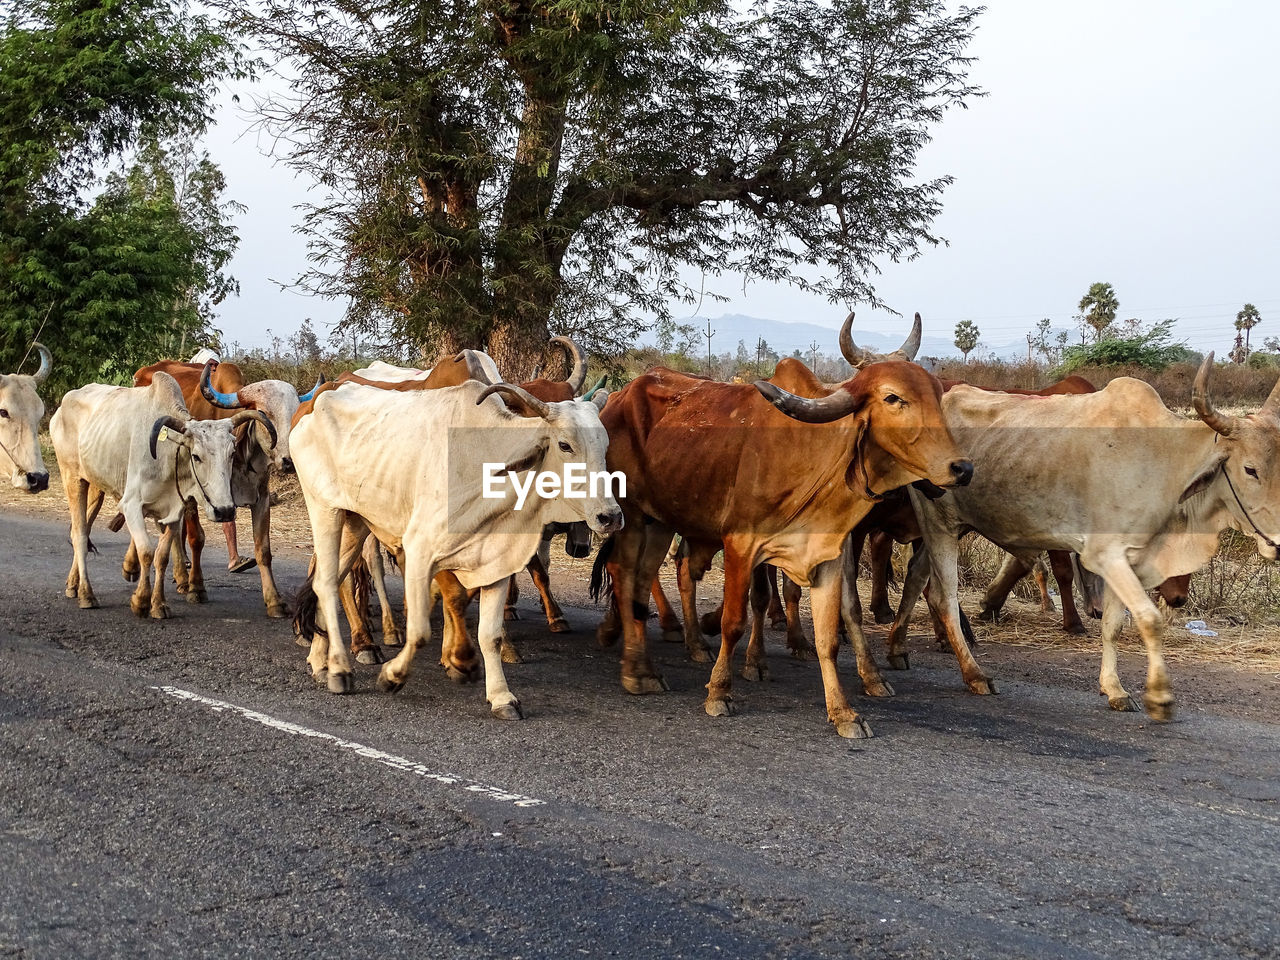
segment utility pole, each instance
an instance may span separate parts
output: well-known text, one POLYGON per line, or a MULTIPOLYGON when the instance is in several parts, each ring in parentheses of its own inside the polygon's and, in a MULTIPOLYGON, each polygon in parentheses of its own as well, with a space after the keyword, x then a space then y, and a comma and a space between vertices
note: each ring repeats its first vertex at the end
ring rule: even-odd
POLYGON ((711 348, 712 338, 715 332, 711 326, 711 321, 708 317, 707 324, 707 330, 705 334, 707 341, 707 373, 709 377, 712 372, 712 355, 711 348))
POLYGON ((811 342, 811 368, 816 375, 818 349, 818 344, 816 340, 811 342))

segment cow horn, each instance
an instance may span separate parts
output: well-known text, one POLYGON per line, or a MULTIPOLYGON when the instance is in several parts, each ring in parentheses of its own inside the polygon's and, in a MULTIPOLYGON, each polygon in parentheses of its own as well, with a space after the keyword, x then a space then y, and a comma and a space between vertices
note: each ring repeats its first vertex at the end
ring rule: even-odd
MULTIPOLYGON (((241 424, 250 420, 260 421, 266 428, 270 436, 272 449, 277 443, 277 431, 269 418, 263 411, 252 411, 246 410, 236 414, 230 420, 231 426, 233 430, 241 424)), ((317 384, 314 392, 321 384, 317 384)))
POLYGON ((520 415, 527 416, 537 416, 548 419, 551 411, 548 404, 536 398, 527 391, 520 387, 509 383, 498 383, 487 386, 476 402, 480 404, 492 394, 501 394, 506 400, 513 400, 525 411, 520 415))
POLYGON ((313 399, 316 390, 326 382, 324 375, 320 373, 315 384, 307 394, 298 394, 299 403, 304 403, 313 399))
POLYGON ((464 349, 454 357, 454 362, 465 362, 468 378, 487 385, 491 383, 488 375, 485 371, 476 351, 468 349, 464 349))
POLYGON ((207 401, 217 407, 225 409, 237 409, 242 406, 238 397, 238 393, 228 394, 221 393, 212 387, 211 382, 212 371, 218 366, 218 361, 211 359, 205 363, 200 379, 200 389, 203 396, 207 401))
POLYGON ((922 322, 919 312, 915 312, 913 324, 909 335, 897 352, 901 353, 907 361, 913 361, 921 345, 922 329, 922 322))
POLYGON ((581 399, 585 401, 590 401, 594 396, 604 385, 607 379, 608 373, 601 375, 598 381, 587 392, 582 395, 581 399))
POLYGON ((573 393, 577 394, 584 385, 587 373, 587 363, 585 355, 577 344, 570 338, 563 336, 556 336, 551 338, 550 343, 562 347, 571 363, 572 367, 570 374, 566 381, 570 386, 573 393))
POLYGON ((841 351, 844 357, 854 368, 858 368, 866 363, 869 359, 855 344, 851 335, 851 329, 855 314, 851 311, 846 318, 842 326, 839 337, 839 343, 841 351))
POLYGON ((765 380, 757 380, 754 385, 766 399, 787 416, 799 421, 810 423, 826 423, 834 421, 853 413, 858 405, 855 397, 846 390, 840 389, 821 399, 803 398, 788 392, 765 380))
POLYGON ((1214 354, 1212 350, 1203 361, 1196 375, 1192 392, 1192 400, 1193 406, 1200 419, 1224 437, 1229 437, 1236 425, 1238 418, 1218 413, 1215 409, 1209 396, 1209 380, 1214 361, 1214 354))
POLYGON ((33 345, 39 354, 41 359, 41 364, 39 368, 33 376, 36 384, 43 383, 47 378, 51 369, 51 353, 41 342, 34 342, 33 345))
POLYGON ((185 423, 173 416, 165 416, 157 419, 153 424, 150 435, 149 446, 150 452, 153 459, 157 459, 157 445, 161 430, 166 428, 177 433, 185 435, 186 427, 185 423))

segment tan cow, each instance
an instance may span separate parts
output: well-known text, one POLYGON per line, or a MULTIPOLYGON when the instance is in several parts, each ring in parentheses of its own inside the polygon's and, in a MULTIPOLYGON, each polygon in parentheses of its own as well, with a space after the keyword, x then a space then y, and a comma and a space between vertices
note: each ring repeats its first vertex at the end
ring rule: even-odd
POLYGON ((0 466, 8 465, 12 485, 17 489, 37 493, 48 489, 49 475, 43 460, 39 442, 39 428, 46 408, 36 389, 48 378, 51 367, 51 354, 45 346, 37 342, 33 345, 40 355, 41 363, 35 374, 0 375, 0 466))

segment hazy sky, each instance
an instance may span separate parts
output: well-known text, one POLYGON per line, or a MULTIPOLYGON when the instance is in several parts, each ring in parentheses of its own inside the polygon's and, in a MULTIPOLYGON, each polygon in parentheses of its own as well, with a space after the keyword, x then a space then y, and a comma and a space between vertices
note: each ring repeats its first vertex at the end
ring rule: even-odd
MULTIPOLYGON (((1018 340, 1043 316, 1068 327, 1090 282, 1111 282, 1120 302, 1119 318, 1176 319, 1175 332, 1197 349, 1229 349, 1235 314, 1246 301, 1256 305, 1264 318, 1252 337, 1280 336, 1280 280, 1277 276, 1279 214, 1280 78, 1274 45, 1280 33, 1280 4, 1225 0, 1216 3, 1084 0, 1069 3, 992 0, 980 21, 971 78, 989 93, 965 111, 952 111, 921 158, 921 176, 954 175, 934 230, 951 245, 928 249, 914 263, 886 264, 876 285, 882 299, 904 315, 920 310, 929 334, 947 336, 961 318, 976 322, 990 347, 1018 340)), ((250 207, 238 221, 242 239, 232 270, 242 285, 241 297, 223 305, 218 323, 231 341, 260 346, 311 316, 320 335, 342 315, 344 305, 278 289, 305 268, 305 240, 292 231, 307 186, 263 154, 270 143, 252 131, 244 113, 228 107, 210 137, 209 149, 229 177, 229 195, 250 207)), ((730 303, 703 302, 702 315, 733 313, 838 326, 846 309, 784 287, 708 276, 707 286, 731 297, 730 303)), ((859 330, 905 330, 899 318, 857 307, 859 330)))

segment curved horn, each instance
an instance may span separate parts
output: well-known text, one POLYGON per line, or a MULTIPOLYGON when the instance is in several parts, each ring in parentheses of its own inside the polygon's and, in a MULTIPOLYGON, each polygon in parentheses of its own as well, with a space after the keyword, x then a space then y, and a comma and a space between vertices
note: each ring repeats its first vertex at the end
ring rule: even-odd
POLYGON ((36 384, 43 383, 47 378, 51 369, 51 353, 41 342, 33 342, 33 345, 40 355, 41 361, 40 367, 33 376, 36 384))
POLYGON ((307 394, 298 394, 299 403, 304 403, 312 399, 317 389, 327 381, 321 372, 315 384, 307 394))
POLYGON ((492 382, 485 370, 476 351, 468 349, 464 349, 453 358, 455 362, 464 362, 468 378, 487 385, 492 382))
POLYGON ((585 355, 577 344, 570 338, 563 336, 556 336, 551 338, 550 343, 557 345, 564 349, 572 367, 570 374, 566 381, 570 386, 574 394, 578 393, 584 385, 587 373, 587 363, 585 355))
MULTIPOLYGON (((234 415, 230 421, 233 430, 241 424, 250 420, 260 421, 266 428, 270 436, 272 449, 277 443, 277 432, 271 421, 263 411, 243 411, 234 415)), ((317 384, 314 392, 321 384, 317 384)), ((307 398, 310 399, 310 393, 307 398)))
POLYGON ((603 387, 607 379, 608 373, 601 375, 598 381, 585 393, 579 398, 585 401, 590 401, 599 390, 603 387))
POLYGON ((1209 396, 1209 380, 1214 361, 1214 354, 1212 350, 1206 357, 1197 373, 1192 390, 1192 404, 1199 418, 1224 437, 1229 437, 1237 424, 1238 418, 1218 413, 1215 409, 1209 396))
POLYGON ((232 394, 224 394, 213 388, 211 384, 211 376, 213 369, 219 365, 216 360, 209 360, 205 364, 200 376, 200 387, 201 393, 206 400, 213 405, 225 409, 237 409, 241 407, 237 392, 232 394))
POLYGON ((536 398, 527 391, 516 385, 505 383, 498 383, 487 386, 476 401, 478 405, 491 395, 496 394, 502 395, 504 399, 514 400, 524 411, 513 411, 525 416, 537 416, 547 419, 550 413, 550 408, 548 404, 536 398))
POLYGON ((166 428, 177 433, 185 435, 186 426, 184 422, 173 416, 165 416, 157 419, 153 424, 150 434, 149 447, 152 458, 157 459, 157 445, 161 430, 166 428))
POLYGON ((839 389, 828 396, 820 399, 810 399, 797 396, 779 388, 766 380, 757 380, 754 385, 765 398, 784 414, 799 421, 810 423, 828 423, 846 416, 854 412, 857 406, 856 398, 846 390, 839 389))
POLYGON ((854 368, 858 368, 870 360, 855 344, 851 335, 851 329, 855 314, 851 311, 846 318, 842 326, 839 337, 839 344, 843 356, 854 368))
POLYGON ((901 353, 908 361, 913 361, 921 345, 922 325, 920 314, 916 312, 911 330, 908 337, 897 352, 901 353))

